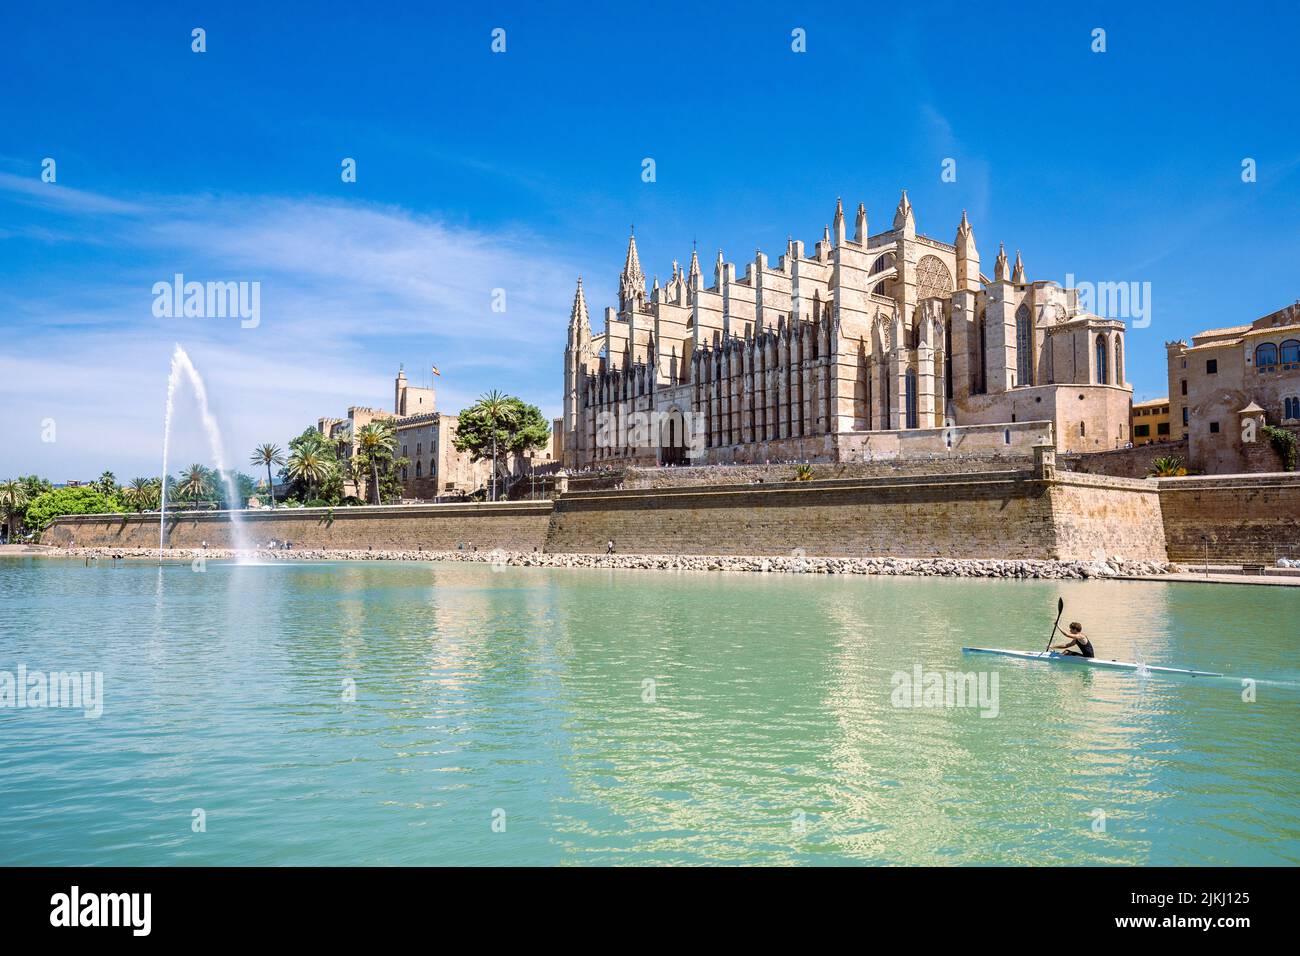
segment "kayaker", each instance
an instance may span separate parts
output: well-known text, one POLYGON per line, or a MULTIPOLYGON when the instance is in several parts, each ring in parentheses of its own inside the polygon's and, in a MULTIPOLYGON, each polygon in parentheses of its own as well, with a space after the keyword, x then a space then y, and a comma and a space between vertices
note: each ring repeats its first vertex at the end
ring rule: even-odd
POLYGON ((1094 648, 1079 622, 1070 622, 1068 632, 1057 626, 1057 630, 1068 639, 1065 643, 1054 645, 1052 649, 1065 654, 1091 658, 1095 657, 1094 648))

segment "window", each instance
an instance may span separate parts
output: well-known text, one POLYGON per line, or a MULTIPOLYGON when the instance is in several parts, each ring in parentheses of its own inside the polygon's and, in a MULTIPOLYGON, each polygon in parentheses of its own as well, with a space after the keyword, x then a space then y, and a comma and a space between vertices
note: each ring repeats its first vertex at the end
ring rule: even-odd
POLYGON ((1187 407, 1183 407, 1182 412, 1182 423, 1184 427, 1187 427, 1189 423, 1189 411, 1187 407))
POLYGON ((979 356, 979 361, 974 390, 976 394, 985 394, 987 390, 987 380, 986 376, 987 364, 987 336, 986 313, 981 311, 978 318, 979 356))
POLYGON ((1284 401, 1284 405, 1285 409, 1284 414, 1284 419, 1295 419, 1300 418, 1300 397, 1287 397, 1284 401))
POLYGON ((1206 374, 1217 374, 1217 359, 1208 359, 1206 362, 1206 374))
POLYGON ((1016 313, 1017 368, 1016 379, 1016 385, 1027 386, 1033 384, 1033 337, 1032 322, 1028 307, 1022 303, 1016 313))
POLYGON ((1157 423, 1157 436, 1168 436, 1170 433, 1170 424, 1167 422, 1157 423))
POLYGON ((1009 445, 1011 444, 1011 434, 1010 429, 1004 429, 1004 444, 1009 445))
POLYGON ((1122 345, 1118 335, 1114 343, 1114 368, 1115 384, 1120 385, 1124 384, 1123 362, 1122 345))
POLYGON ((1255 364, 1258 370, 1274 370, 1278 362, 1278 350, 1276 345, 1272 343, 1262 343, 1255 349, 1255 364))
POLYGON ((915 369, 908 368, 905 379, 906 421, 905 428, 914 429, 918 427, 917 403, 917 379, 915 369))
POLYGON ((415 463, 415 474, 417 478, 422 477, 422 460, 417 459, 415 463))
POLYGON ((1108 351, 1104 335, 1099 334, 1096 339, 1096 346, 1095 350, 1096 354, 1096 382, 1099 384, 1108 384, 1108 371, 1107 367, 1108 351))
POLYGON ((1142 424, 1140 425, 1136 425, 1133 432, 1134 436, 1142 438, 1149 437, 1150 433, 1150 428, 1149 424, 1142 424))
POLYGON ((1219 428, 1219 422, 1211 422, 1210 425, 1210 429, 1209 429, 1211 433, 1218 433, 1220 429, 1219 428))
POLYGON ((1187 383, 1187 379, 1182 379, 1180 385, 1181 383, 1181 393, 1184 397, 1188 394, 1187 383))
POLYGON ((1085 422, 1081 421, 1080 424, 1080 437, 1086 437, 1086 426, 1085 422))
POLYGON ((1282 343, 1280 351, 1280 360, 1283 365, 1289 365, 1300 364, 1300 340, 1287 340, 1282 343))

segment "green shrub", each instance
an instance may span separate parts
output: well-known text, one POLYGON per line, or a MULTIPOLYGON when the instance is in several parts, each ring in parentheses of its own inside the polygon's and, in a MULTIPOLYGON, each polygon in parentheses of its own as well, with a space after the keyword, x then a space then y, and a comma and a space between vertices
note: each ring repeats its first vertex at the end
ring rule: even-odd
POLYGON ((26 511, 25 522, 30 529, 40 532, 46 530, 55 518, 64 515, 118 513, 127 511, 114 497, 106 496, 93 485, 68 488, 57 488, 41 494, 31 501, 26 511))

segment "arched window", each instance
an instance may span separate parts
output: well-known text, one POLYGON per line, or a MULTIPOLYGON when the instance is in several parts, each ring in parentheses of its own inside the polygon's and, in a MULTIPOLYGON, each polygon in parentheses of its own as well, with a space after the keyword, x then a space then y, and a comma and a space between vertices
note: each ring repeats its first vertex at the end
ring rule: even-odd
POLYGON ((1274 367, 1278 364, 1278 350, 1276 345, 1272 343, 1263 343, 1256 347, 1255 356, 1255 361, 1256 367, 1260 369, 1274 367))
POLYGON ((1114 374, 1115 384, 1120 385, 1124 385, 1124 377, 1123 356, 1121 339, 1117 336, 1114 343, 1114 374))
POLYGON ((1283 365, 1300 364, 1300 340, 1286 340, 1281 344, 1280 353, 1280 360, 1283 365))
POLYGON ((1033 333, 1031 316, 1027 305, 1022 304, 1016 313, 1017 369, 1016 386, 1027 386, 1033 384, 1033 333))
POLYGON ((1099 384, 1108 384, 1108 350, 1104 334, 1098 334, 1095 344, 1096 362, 1096 382, 1099 384))
POLYGON ((1296 397, 1288 397, 1284 399, 1284 418, 1288 420, 1300 418, 1300 398, 1296 397))
POLYGON ((909 368, 906 373, 905 380, 906 421, 905 428, 914 429, 918 427, 917 401, 917 377, 914 369, 909 368))

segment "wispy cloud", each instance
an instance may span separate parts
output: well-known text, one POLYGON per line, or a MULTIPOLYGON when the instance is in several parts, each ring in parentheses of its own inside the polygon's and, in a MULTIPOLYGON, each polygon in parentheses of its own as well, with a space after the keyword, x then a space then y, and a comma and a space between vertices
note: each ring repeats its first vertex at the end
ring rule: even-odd
POLYGON ((440 408, 454 412, 487 388, 502 387, 555 412, 560 349, 576 267, 527 231, 489 232, 460 228, 402 208, 319 198, 205 195, 116 198, 68 189, 0 172, 0 206, 25 207, 0 237, 20 261, 0 303, 29 347, 0 356, 0 386, 12 439, 0 444, 0 473, 36 470, 71 478, 103 468, 144 473, 156 457, 158 408, 172 342, 185 344, 222 408, 232 460, 257 441, 288 439, 321 415, 342 413, 351 404, 385 405, 391 400, 391 376, 401 360, 415 373, 435 361, 445 377, 437 380, 440 408), (261 285, 261 322, 257 328, 241 329, 238 319, 154 317, 152 286, 178 273, 193 281, 256 281, 261 285), (42 420, 58 421, 57 442, 40 442, 42 420), (34 281, 36 259, 53 260, 34 281), (505 312, 493 310, 504 294, 505 312))

